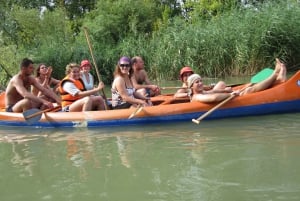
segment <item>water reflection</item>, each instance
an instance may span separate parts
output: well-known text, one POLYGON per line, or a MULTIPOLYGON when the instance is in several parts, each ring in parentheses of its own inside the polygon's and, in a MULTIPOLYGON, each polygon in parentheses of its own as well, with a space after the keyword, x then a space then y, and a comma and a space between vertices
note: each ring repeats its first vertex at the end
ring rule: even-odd
POLYGON ((2 193, 2 198, 9 201, 12 196, 32 198, 30 200, 126 200, 214 200, 218 201, 241 200, 296 200, 300 198, 299 175, 300 163, 298 159, 300 142, 299 125, 300 121, 297 114, 287 115, 218 120, 214 121, 204 121, 199 125, 188 123, 126 127, 101 128, 53 129, 0 129, 0 143, 1 171, 7 173, 1 176, 2 180, 13 181, 11 185, 0 186, 7 193, 2 193), (27 189, 15 192, 15 189, 27 189))

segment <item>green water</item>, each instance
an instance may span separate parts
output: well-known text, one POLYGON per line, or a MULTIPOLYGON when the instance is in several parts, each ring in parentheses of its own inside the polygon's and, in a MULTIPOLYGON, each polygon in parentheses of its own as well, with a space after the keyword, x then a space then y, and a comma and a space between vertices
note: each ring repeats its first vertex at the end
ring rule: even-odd
POLYGON ((4 201, 33 201, 48 200, 93 201, 97 200, 110 201, 151 201, 203 200, 208 201, 237 201, 300 200, 300 194, 300 136, 299 132, 300 126, 299 114, 280 115, 209 121, 204 121, 197 125, 191 122, 175 124, 158 124, 139 127, 123 127, 88 129, 71 129, 57 130, 37 129, 19 130, 4 128, 0 128, 0 198, 4 201))

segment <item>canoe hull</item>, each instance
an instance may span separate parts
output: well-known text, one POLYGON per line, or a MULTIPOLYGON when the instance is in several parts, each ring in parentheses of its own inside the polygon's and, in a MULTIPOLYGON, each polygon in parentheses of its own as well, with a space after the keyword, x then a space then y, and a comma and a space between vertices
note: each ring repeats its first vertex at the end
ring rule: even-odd
MULTIPOLYGON (((187 121, 191 122, 192 118, 197 118, 215 106, 217 104, 207 104, 196 102, 191 103, 188 101, 184 102, 176 100, 173 101, 171 96, 161 96, 153 98, 153 101, 168 102, 172 104, 163 104, 144 108, 131 119, 127 119, 136 109, 111 110, 105 111, 73 112, 50 112, 43 114, 40 121, 30 124, 24 120, 23 114, 15 113, 0 112, 0 126, 19 127, 94 127, 113 126, 136 125, 143 125, 152 123, 171 122, 187 121)), ((284 83, 263 91, 234 98, 223 106, 205 118, 205 120, 227 118, 262 115, 300 112, 300 70, 294 76, 284 83)))

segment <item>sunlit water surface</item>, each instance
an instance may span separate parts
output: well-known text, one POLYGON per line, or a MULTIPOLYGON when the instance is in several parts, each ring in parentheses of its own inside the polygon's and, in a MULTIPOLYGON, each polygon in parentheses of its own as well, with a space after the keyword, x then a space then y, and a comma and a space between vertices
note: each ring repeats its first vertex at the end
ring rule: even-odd
POLYGON ((29 201, 52 200, 93 201, 97 200, 110 201, 151 201, 201 200, 206 201, 248 201, 300 200, 300 119, 300 114, 285 114, 279 115, 264 116, 208 121, 204 121, 197 125, 191 122, 171 124, 157 124, 141 126, 83 129, 22 129, 0 128, 0 135, 0 198, 4 201, 29 201))

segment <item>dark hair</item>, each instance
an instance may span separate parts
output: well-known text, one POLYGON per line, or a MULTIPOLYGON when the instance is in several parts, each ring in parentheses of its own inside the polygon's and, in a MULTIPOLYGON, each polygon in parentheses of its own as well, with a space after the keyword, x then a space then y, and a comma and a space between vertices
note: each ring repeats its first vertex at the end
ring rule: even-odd
POLYGON ((133 56, 135 57, 131 58, 131 63, 134 64, 135 63, 139 60, 143 60, 141 56, 133 56))
POLYGON ((24 58, 21 63, 20 66, 20 68, 25 67, 27 68, 30 64, 33 64, 33 61, 27 58, 24 58))
POLYGON ((36 77, 39 77, 40 75, 40 70, 41 66, 44 66, 42 65, 46 66, 46 64, 44 63, 40 63, 42 64, 39 64, 37 69, 36 70, 36 77))

